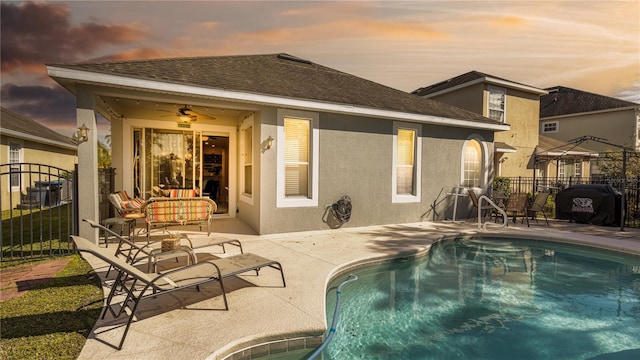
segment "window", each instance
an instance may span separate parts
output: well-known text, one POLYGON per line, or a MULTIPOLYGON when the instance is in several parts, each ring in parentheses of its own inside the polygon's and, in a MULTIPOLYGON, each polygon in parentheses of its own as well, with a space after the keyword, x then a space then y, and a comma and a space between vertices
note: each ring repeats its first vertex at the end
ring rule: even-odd
POLYGON ((574 175, 578 177, 581 177, 582 175, 582 164, 581 160, 575 160, 574 165, 574 175))
POLYGON ((9 149, 10 177, 9 181, 10 187, 10 191, 20 191, 20 166, 22 154, 22 147, 20 143, 9 142, 9 149))
POLYGON ((552 122, 546 122, 542 124, 543 128, 542 129, 542 133, 554 133, 558 132, 558 122, 556 121, 552 122))
POLYGON ((506 93, 503 89, 489 88, 489 101, 488 106, 489 112, 488 117, 501 122, 505 122, 505 111, 506 93))
POLYGON ((467 141, 464 146, 463 153, 463 180, 462 185, 468 188, 477 187, 481 187, 483 178, 482 176, 483 158, 483 153, 481 145, 478 140, 473 139, 467 141))
POLYGON ((566 176, 566 164, 564 160, 559 160, 558 163, 558 177, 563 178, 566 176))
POLYGON ((393 151, 393 157, 392 182, 393 192, 392 194, 393 202, 420 202, 421 166, 421 143, 419 140, 421 136, 421 129, 420 125, 407 123, 394 122, 393 151))
POLYGON ((318 181, 317 177, 318 171, 318 114, 291 110, 278 110, 278 143, 281 145, 276 147, 278 160, 278 172, 277 185, 278 191, 277 207, 290 207, 317 206, 318 181))
POLYGON ((241 128, 240 147, 241 145, 241 166, 242 172, 240 181, 241 195, 241 199, 252 204, 253 184, 253 115, 243 121, 241 128))

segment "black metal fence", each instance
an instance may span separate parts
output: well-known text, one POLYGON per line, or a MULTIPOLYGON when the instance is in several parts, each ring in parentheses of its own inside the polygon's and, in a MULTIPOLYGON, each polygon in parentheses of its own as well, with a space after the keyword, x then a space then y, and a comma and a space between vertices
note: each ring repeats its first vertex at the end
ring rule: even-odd
POLYGON ((516 177, 498 178, 501 179, 508 179, 509 187, 509 191, 513 193, 521 193, 523 192, 533 194, 542 191, 551 191, 553 200, 558 192, 573 185, 580 184, 609 184, 621 192, 624 180, 625 197, 626 201, 625 222, 625 227, 640 227, 640 177, 632 178, 611 178, 603 176, 596 177, 555 177, 551 178, 539 177, 516 177))
POLYGON ((0 164, 0 204, 2 204, 2 220, 0 224, 0 232, 2 236, 0 262, 64 255, 73 252, 73 247, 69 240, 69 236, 73 230, 73 220, 74 216, 73 203, 74 186, 73 177, 73 170, 63 169, 49 165, 32 163, 13 163, 9 164, 0 164))
MULTIPOLYGON (((78 221, 76 204, 73 200, 77 195, 77 169, 63 169, 43 164, 29 163, 0 164, 0 204, 2 204, 2 220, 0 224, 0 232, 2 236, 0 262, 7 262, 67 255, 73 252, 73 246, 69 240, 69 236, 77 232, 78 221)), ((99 181, 99 217, 103 219, 114 215, 107 196, 109 192, 114 192, 115 168, 110 168, 98 169, 99 181)))

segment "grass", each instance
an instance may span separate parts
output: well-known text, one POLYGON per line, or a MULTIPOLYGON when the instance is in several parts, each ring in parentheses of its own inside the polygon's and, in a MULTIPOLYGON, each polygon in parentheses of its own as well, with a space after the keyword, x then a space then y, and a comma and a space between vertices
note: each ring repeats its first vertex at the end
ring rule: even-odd
POLYGON ((103 293, 99 278, 93 271, 90 265, 78 255, 69 255, 72 261, 49 282, 39 284, 22 296, 2 302, 0 308, 0 322, 2 326, 0 334, 0 359, 12 360, 45 359, 77 359, 91 330, 99 317, 103 302, 103 293))
POLYGON ((49 257, 53 255, 62 255, 71 253, 73 248, 69 240, 71 230, 71 204, 67 204, 51 208, 20 210, 8 210, 2 211, 2 268, 9 266, 14 266, 22 262, 39 257, 49 257))

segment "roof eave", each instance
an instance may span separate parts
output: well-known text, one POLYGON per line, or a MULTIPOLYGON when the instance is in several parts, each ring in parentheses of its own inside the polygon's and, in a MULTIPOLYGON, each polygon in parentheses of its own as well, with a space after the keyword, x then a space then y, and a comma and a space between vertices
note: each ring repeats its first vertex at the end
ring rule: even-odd
POLYGON ((613 112, 618 111, 623 111, 640 109, 640 103, 636 106, 631 106, 615 108, 603 109, 605 110, 590 111, 574 113, 544 117, 540 117, 540 120, 550 120, 559 119, 567 117, 590 115, 601 113, 613 112))
POLYGON ((46 138, 36 136, 13 130, 9 129, 3 129, 1 134, 8 136, 18 138, 25 140, 32 141, 44 144, 51 145, 71 150, 77 150, 77 145, 62 142, 53 140, 46 138))
POLYGON ((542 89, 531 86, 520 84, 499 79, 487 76, 475 79, 449 88, 443 89, 439 91, 421 96, 424 98, 430 98, 448 93, 480 83, 484 83, 512 88, 540 95, 544 95, 549 94, 547 90, 542 89))
POLYGON ((58 81, 70 80, 107 85, 115 85, 121 87, 128 87, 200 96, 204 96, 232 101, 248 102, 274 106, 281 106, 363 116, 368 116, 418 122, 432 124, 496 131, 506 131, 510 129, 509 125, 496 123, 496 124, 449 118, 390 110, 370 108, 346 104, 330 103, 260 94, 172 83, 87 71, 53 66, 47 66, 48 75, 58 81))

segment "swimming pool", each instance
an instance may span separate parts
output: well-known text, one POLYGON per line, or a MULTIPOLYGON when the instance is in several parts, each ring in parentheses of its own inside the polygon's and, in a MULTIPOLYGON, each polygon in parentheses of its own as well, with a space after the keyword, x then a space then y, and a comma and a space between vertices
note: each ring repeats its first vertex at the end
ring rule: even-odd
MULTIPOLYGON (((453 240, 436 243, 425 257, 366 268, 354 272, 360 279, 342 289, 342 309, 336 335, 323 354, 325 360, 373 359, 537 359, 640 358, 640 259, 587 248, 536 241, 491 239, 484 238, 473 240, 453 240)), ((335 288, 345 277, 335 278, 327 293, 327 318, 331 321, 335 304, 335 288)))

